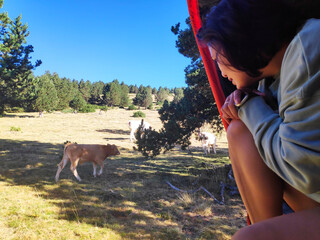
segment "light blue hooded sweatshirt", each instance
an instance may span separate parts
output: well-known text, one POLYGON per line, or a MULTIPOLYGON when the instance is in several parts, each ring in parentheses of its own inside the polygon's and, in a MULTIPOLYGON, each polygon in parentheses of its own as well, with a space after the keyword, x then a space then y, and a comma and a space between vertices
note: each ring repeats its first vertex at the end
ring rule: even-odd
POLYGON ((278 104, 278 111, 274 111, 260 96, 252 98, 245 103, 239 110, 239 117, 246 125, 254 137, 255 143, 262 158, 268 166, 278 175, 293 187, 320 203, 320 19, 309 19, 297 35, 296 35, 287 48, 283 59, 279 78, 275 81, 271 87, 274 91, 278 104))

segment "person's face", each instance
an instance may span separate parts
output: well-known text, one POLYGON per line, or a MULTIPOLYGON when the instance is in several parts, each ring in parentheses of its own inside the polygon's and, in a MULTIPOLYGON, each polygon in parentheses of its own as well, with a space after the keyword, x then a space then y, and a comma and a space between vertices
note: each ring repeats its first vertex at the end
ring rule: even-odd
POLYGON ((209 46, 210 53, 213 60, 216 60, 220 70, 223 77, 228 78, 228 80, 232 82, 232 84, 236 86, 237 90, 238 89, 246 87, 249 87, 261 79, 261 77, 257 78, 250 77, 248 74, 242 71, 236 69, 231 66, 226 58, 225 58, 220 54, 218 58, 220 59, 216 59, 217 53, 216 55, 216 51, 213 48, 209 46))

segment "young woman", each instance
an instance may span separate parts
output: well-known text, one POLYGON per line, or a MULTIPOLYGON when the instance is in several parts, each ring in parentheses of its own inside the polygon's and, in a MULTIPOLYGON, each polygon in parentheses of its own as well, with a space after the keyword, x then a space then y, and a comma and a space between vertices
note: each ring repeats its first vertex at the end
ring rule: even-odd
POLYGON ((223 117, 229 124, 227 132, 231 162, 239 190, 252 224, 240 230, 234 235, 232 239, 289 239, 320 239, 320 46, 320 19, 304 19, 283 0, 223 0, 211 10, 204 25, 198 32, 198 39, 208 45, 212 57, 217 63, 223 76, 228 78, 238 88, 226 100, 222 108, 223 117), (295 212, 283 216, 282 198, 295 212))

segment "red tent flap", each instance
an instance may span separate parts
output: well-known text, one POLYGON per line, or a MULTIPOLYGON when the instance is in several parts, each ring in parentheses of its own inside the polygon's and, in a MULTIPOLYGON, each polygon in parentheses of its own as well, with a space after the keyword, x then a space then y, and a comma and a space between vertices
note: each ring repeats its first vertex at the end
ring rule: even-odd
MULTIPOLYGON (((202 22, 201 22, 199 9, 198 0, 187 0, 190 17, 191 23, 193 30, 197 43, 204 65, 210 85, 217 105, 220 115, 222 117, 221 108, 225 100, 225 96, 221 86, 216 67, 214 62, 211 57, 211 55, 207 46, 201 46, 198 41, 196 37, 196 35, 201 26, 202 22)), ((222 119, 225 129, 227 129, 228 125, 223 118, 222 119)))

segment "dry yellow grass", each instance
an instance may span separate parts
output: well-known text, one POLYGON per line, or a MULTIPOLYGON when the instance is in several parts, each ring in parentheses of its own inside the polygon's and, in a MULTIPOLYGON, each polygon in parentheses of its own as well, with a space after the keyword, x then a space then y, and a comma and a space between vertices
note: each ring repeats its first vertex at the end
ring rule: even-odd
MULTIPOLYGON (((218 139, 218 154, 203 156, 199 141, 192 140, 192 154, 176 149, 164 155, 159 156, 152 160, 145 160, 140 153, 133 150, 134 144, 129 141, 128 121, 135 112, 122 109, 112 109, 99 115, 99 112, 83 114, 61 113, 47 113, 41 118, 35 113, 10 114, 0 119, 0 162, 2 166, 0 170, 0 201, 4 207, 0 211, 0 239, 32 239, 230 239, 232 234, 239 228, 245 225, 245 212, 239 196, 231 197, 226 196, 226 205, 219 205, 203 192, 186 195, 181 195, 166 184, 165 179, 183 189, 194 189, 199 181, 205 184, 208 190, 213 191, 209 183, 193 173, 208 169, 209 165, 228 163, 225 135, 218 139), (80 143, 115 144, 120 147, 121 155, 107 160, 103 176, 93 179, 91 164, 79 166, 78 171, 83 180, 80 184, 75 180, 68 167, 62 171, 59 183, 54 182, 55 171, 62 156, 63 144, 67 140, 80 143), (17 131, 11 131, 13 126, 17 131)), ((162 128, 157 111, 142 110, 146 115, 146 120, 156 129, 162 128)))
MULTIPOLYGON (((75 114, 71 113, 63 113, 59 112, 49 113, 44 113, 44 117, 40 118, 38 113, 8 114, 6 118, 0 119, 0 133, 2 138, 7 138, 12 139, 55 143, 60 144, 68 140, 73 142, 93 144, 104 144, 108 143, 117 145, 126 148, 132 148, 133 144, 129 140, 128 120, 133 119, 137 119, 132 117, 134 111, 128 111, 124 109, 112 109, 105 112, 85 113, 87 114, 79 113, 75 114), (21 132, 10 131, 11 126, 19 127, 21 128, 21 132)), ((150 122, 156 130, 162 126, 157 111, 145 110, 139 110, 146 113, 146 117, 145 120, 150 122)))
MULTIPOLYGON (((9 114, 4 118, 0 119, 0 136, 4 139, 10 139, 34 141, 48 143, 61 144, 67 140, 78 143, 97 144, 107 144, 105 143, 115 144, 123 148, 131 149, 134 144, 130 142, 129 137, 128 121, 131 119, 137 120, 142 118, 136 118, 132 117, 134 111, 130 111, 123 109, 112 109, 105 112, 85 113, 76 113, 78 114, 57 112, 51 113, 44 113, 44 117, 40 118, 38 113, 29 113, 9 114), (10 127, 19 127, 22 131, 10 131, 10 127)), ((158 112, 154 110, 138 110, 146 113, 145 121, 149 122, 155 130, 159 130, 162 126, 158 112)), ((221 148, 227 148, 227 142, 224 132, 218 139, 217 145, 221 148)), ((199 147, 201 143, 193 138, 191 147, 199 147)), ((203 128, 204 131, 212 131, 208 128, 203 128)))

